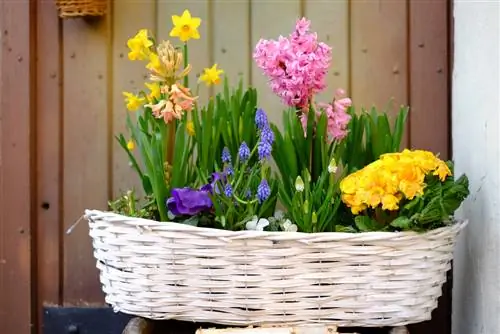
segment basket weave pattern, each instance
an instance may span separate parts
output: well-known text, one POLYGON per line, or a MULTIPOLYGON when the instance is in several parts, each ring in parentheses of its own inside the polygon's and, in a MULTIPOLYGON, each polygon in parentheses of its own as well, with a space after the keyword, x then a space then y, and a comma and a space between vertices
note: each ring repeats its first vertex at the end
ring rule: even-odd
POLYGON ((64 18, 65 17, 90 16, 101 16, 105 14, 107 10, 107 0, 56 0, 56 5, 59 11, 59 16, 64 18))
POLYGON ((450 267, 456 236, 467 223, 463 222, 421 234, 377 232, 355 234, 343 233, 319 233, 315 234, 243 231, 238 232, 194 227, 175 223, 164 223, 122 216, 109 212, 87 210, 86 213, 106 301, 117 311, 153 319, 172 319, 218 323, 228 325, 294 325, 318 323, 346 326, 398 326, 430 319, 450 267))

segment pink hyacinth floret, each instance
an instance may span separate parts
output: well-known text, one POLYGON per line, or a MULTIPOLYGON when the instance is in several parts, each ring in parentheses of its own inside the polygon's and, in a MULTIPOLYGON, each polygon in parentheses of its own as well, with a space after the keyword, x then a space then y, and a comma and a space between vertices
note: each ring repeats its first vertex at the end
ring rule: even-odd
POLYGON ((261 39, 257 44, 253 56, 258 66, 269 79, 269 83, 273 92, 279 96, 286 105, 303 109, 307 107, 311 96, 326 88, 325 78, 331 61, 331 48, 324 43, 318 42, 317 34, 309 31, 310 21, 303 18, 296 22, 295 30, 288 38, 281 36, 276 40, 269 40, 261 39))
MULTIPOLYGON (((347 110, 352 104, 351 98, 345 97, 345 92, 339 88, 336 93, 335 97, 332 103, 318 103, 316 106, 316 115, 318 119, 321 115, 322 110, 326 113, 327 119, 327 134, 330 142, 334 140, 340 141, 346 137, 348 133, 348 125, 352 117, 347 112, 347 110)), ((307 113, 303 113, 300 119, 304 129, 304 133, 306 136, 307 122, 307 113)))

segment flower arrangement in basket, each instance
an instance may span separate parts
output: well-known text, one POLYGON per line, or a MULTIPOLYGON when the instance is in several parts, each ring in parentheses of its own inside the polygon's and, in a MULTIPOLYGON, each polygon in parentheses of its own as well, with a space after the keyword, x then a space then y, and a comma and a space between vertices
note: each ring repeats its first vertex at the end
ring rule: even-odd
POLYGON ((106 300, 117 310, 149 318, 205 321, 234 325, 320 323, 362 326, 400 325, 429 319, 450 266, 455 238, 465 223, 454 219, 453 214, 469 193, 467 176, 454 177, 452 161, 445 162, 431 151, 400 149, 408 111, 403 106, 393 121, 388 114, 376 110, 356 112, 344 91, 338 90, 329 102, 316 101, 317 94, 325 89, 325 80, 331 61, 331 48, 317 39, 305 18, 298 20, 292 34, 277 40, 259 40, 253 55, 255 61, 284 105, 283 125, 272 124, 259 105, 256 90, 241 83, 232 87, 217 64, 204 70, 195 86, 189 84, 189 42, 200 38, 198 31, 201 21, 186 11, 180 16, 172 15, 173 27, 169 35, 182 41, 179 47, 168 41, 156 41, 147 30, 141 30, 127 42, 130 60, 145 61, 150 74, 147 89, 136 94, 125 92, 128 133, 117 138, 142 182, 143 198, 132 190, 110 203, 111 211, 86 210, 106 300), (207 104, 198 103, 197 93, 203 84, 224 86, 207 104))

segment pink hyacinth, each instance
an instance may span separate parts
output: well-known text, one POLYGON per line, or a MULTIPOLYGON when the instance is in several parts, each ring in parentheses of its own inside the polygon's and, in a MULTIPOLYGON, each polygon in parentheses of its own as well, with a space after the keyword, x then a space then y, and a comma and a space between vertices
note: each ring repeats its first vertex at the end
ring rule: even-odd
MULTIPOLYGON (((336 91, 336 95, 332 103, 318 103, 316 106, 316 115, 318 119, 321 115, 321 110, 325 111, 327 118, 327 132, 329 141, 335 140, 339 141, 345 138, 348 132, 348 125, 352 117, 347 112, 348 106, 349 108, 352 104, 351 98, 345 97, 345 92, 340 89, 336 91)), ((306 136, 307 122, 307 113, 303 113, 300 119, 306 136)))
POLYGON ((325 79, 331 60, 331 48, 322 42, 318 42, 316 33, 309 32, 310 21, 303 18, 296 22, 295 30, 288 38, 281 36, 276 40, 269 40, 261 39, 257 44, 253 56, 258 66, 269 79, 271 90, 278 95, 285 104, 302 109, 306 108, 312 95, 322 91, 326 86, 325 79))

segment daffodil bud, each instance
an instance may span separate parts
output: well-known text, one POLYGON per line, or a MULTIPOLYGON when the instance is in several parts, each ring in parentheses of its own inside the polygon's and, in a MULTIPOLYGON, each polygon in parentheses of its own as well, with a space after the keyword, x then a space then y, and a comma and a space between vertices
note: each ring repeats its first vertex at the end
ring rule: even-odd
POLYGON ((304 183, 301 177, 299 176, 297 176, 295 183, 295 187, 296 191, 300 192, 304 191, 304 183))
POLYGON ((328 166, 328 171, 330 174, 338 172, 337 171, 337 166, 336 162, 334 158, 332 158, 328 166))

